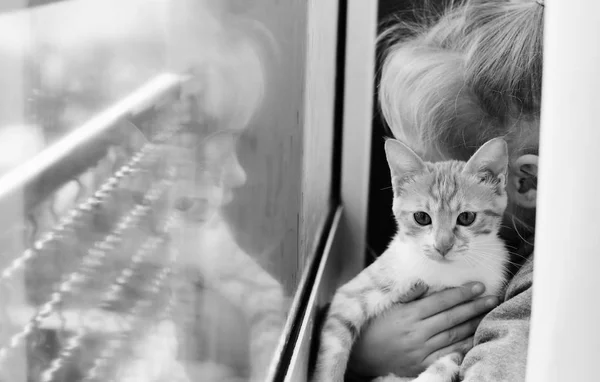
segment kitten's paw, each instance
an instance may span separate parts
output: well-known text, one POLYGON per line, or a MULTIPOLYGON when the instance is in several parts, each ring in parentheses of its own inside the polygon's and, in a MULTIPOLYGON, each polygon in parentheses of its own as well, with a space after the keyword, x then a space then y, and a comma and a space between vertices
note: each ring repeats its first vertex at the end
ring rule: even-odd
POLYGON ((399 302, 404 304, 412 301, 420 297, 427 292, 429 286, 423 281, 420 279, 413 283, 409 290, 399 298, 399 302))
POLYGON ((381 377, 375 378, 377 379, 372 380, 372 382, 406 382, 413 381, 413 378, 402 377, 398 377, 393 374, 389 374, 388 376, 381 377))
POLYGON ((463 355, 459 353, 452 353, 441 358, 435 362, 416 378, 413 382, 452 382, 459 379, 460 364, 463 358, 463 355))
POLYGON ((449 380, 444 377, 440 376, 432 375, 424 375, 418 377, 411 381, 414 382, 452 382, 452 379, 449 380))
POLYGON ((447 375, 439 375, 427 374, 425 375, 421 375, 411 381, 414 382, 452 382, 456 380, 455 377, 447 375))
POLYGON ((459 367, 459 366, 462 362, 464 358, 464 354, 457 352, 449 354, 445 358, 449 361, 447 364, 452 366, 453 367, 459 367))

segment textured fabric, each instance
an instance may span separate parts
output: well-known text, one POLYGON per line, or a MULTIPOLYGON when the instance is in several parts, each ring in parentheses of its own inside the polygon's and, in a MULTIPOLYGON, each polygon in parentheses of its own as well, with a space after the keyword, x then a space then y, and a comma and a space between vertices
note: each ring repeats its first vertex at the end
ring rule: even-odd
POLYGON ((533 264, 533 256, 531 256, 512 280, 507 288, 504 302, 488 314, 481 322, 475 334, 473 349, 466 354, 461 370, 461 380, 467 382, 516 382, 525 381, 532 292, 533 264))

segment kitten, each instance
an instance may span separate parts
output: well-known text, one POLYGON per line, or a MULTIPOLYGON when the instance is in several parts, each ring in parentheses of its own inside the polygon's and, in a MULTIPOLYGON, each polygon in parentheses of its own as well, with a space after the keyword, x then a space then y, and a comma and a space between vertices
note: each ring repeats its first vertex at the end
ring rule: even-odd
MULTIPOLYGON (((508 164, 507 144, 502 138, 487 141, 468 161, 425 162, 404 144, 392 139, 386 140, 385 149, 391 173, 394 196, 393 210, 399 229, 386 251, 371 265, 337 291, 330 306, 322 332, 316 368, 313 380, 317 382, 334 382, 343 381, 351 347, 365 323, 400 301, 415 284, 421 282, 429 286, 428 293, 478 280, 484 284, 489 295, 500 295, 506 281, 506 267, 509 255, 498 233, 507 203, 505 187, 508 164)), ((429 381, 450 382, 458 373, 463 354, 455 353, 442 357, 414 380, 420 382, 429 381)), ((380 381, 407 380, 391 375, 376 379, 380 381)))
MULTIPOLYGON (((172 234, 172 241, 178 248, 180 265, 190 279, 198 278, 205 290, 201 293, 207 295, 209 290, 214 291, 226 301, 238 308, 247 327, 249 338, 249 380, 255 382, 264 381, 267 377, 286 322, 289 302, 282 285, 275 277, 265 270, 253 255, 245 251, 237 242, 232 228, 222 215, 221 207, 231 200, 232 192, 220 182, 221 176, 213 176, 227 168, 230 179, 235 175, 238 184, 245 182, 245 173, 240 173, 239 164, 233 151, 234 145, 226 146, 213 138, 205 149, 208 158, 200 164, 191 161, 192 170, 197 171, 193 178, 178 181, 173 191, 174 205, 182 222, 172 234)), ((230 338, 216 338, 223 333, 210 326, 210 321, 194 324, 206 338, 200 338, 194 333, 185 333, 187 340, 192 342, 192 347, 197 342, 207 348, 207 352, 217 352, 215 343, 223 343, 223 347, 236 347, 243 342, 238 333, 246 328, 232 328, 229 334, 230 338)), ((190 379, 196 381, 230 381, 235 376, 242 377, 246 370, 233 370, 220 362, 219 354, 209 354, 216 358, 215 363, 200 365, 196 363, 190 369, 190 379)), ((189 307, 191 320, 199 319, 194 309, 215 310, 212 315, 217 319, 221 312, 211 304, 211 300, 199 298, 198 302, 205 301, 200 307, 189 307)), ((227 358, 244 352, 231 348, 227 358)), ((196 301, 194 296, 185 300, 196 301)), ((235 320, 225 320, 225 325, 235 320)), ((200 293, 194 290, 188 294, 200 293)), ((263 253, 257 256, 263 258, 263 253)))

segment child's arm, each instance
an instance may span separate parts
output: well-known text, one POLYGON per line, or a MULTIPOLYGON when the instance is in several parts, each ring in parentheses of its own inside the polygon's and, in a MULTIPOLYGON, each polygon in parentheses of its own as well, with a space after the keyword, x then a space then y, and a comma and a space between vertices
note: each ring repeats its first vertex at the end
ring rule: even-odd
POLYGON ((513 279, 507 289, 505 302, 500 305, 485 317, 475 333, 474 346, 465 356, 461 369, 461 377, 464 382, 494 382, 507 381, 514 382, 525 381, 532 292, 533 258, 531 258, 521 269, 513 279))

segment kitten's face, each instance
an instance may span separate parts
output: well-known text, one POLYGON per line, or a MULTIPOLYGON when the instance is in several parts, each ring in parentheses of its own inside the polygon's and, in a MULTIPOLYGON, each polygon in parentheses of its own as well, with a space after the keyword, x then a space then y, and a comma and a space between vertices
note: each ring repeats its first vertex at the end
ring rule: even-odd
POLYGON ((434 163, 424 162, 413 152, 398 141, 386 141, 386 151, 391 170, 394 193, 393 211, 399 227, 398 239, 410 244, 425 256, 435 261, 453 261, 472 250, 485 251, 485 243, 497 235, 507 202, 505 187, 505 177, 508 161, 505 142, 499 139, 488 141, 468 162, 451 161, 434 163))

